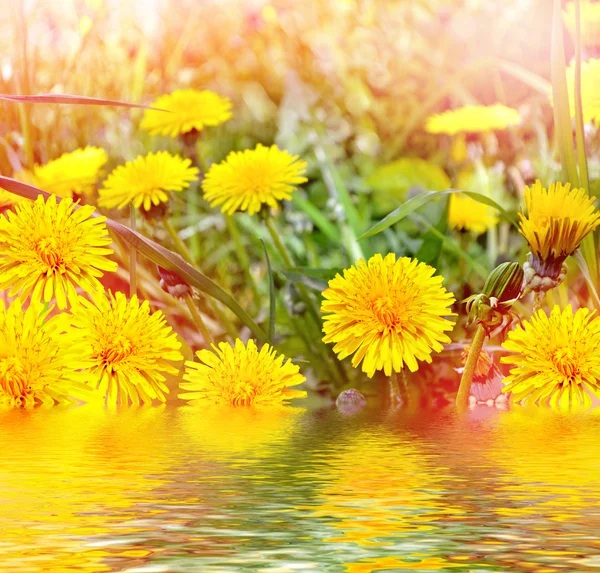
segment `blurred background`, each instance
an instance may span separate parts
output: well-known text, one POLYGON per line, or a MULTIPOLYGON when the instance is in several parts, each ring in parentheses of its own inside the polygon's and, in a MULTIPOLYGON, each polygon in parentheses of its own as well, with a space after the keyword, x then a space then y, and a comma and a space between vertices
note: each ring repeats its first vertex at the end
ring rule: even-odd
MULTIPOLYGON (((302 123, 314 118, 337 145, 337 154, 352 160, 352 166, 361 175, 373 168, 373 162, 397 157, 408 152, 427 155, 436 138, 429 140, 419 130, 427 114, 449 106, 477 102, 524 106, 540 95, 514 76, 530 71, 545 78, 549 73, 551 5, 547 0, 457 0, 452 2, 437 0, 274 0, 265 2, 257 0, 7 0, 0 11, 4 33, 0 39, 1 91, 5 93, 69 93, 147 103, 158 95, 186 86, 212 89, 234 100, 236 116, 218 136, 237 146, 278 138, 298 148, 302 147, 302 123)), ((129 115, 110 109, 43 108, 31 112, 37 162, 86 144, 109 144, 126 154, 133 145, 129 115)), ((0 133, 11 146, 19 145, 19 122, 16 107, 1 104, 0 133)), ((0 150, 0 167, 10 172, 6 150, 0 150)), ((232 145, 223 141, 224 152, 232 145)))

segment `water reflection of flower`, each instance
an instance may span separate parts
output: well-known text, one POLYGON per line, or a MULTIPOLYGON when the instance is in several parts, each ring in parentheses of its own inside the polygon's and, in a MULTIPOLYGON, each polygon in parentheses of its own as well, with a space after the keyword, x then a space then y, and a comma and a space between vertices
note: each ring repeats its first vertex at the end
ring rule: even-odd
MULTIPOLYGON (((9 411, 1 414, 2 432, 0 438, 3 460, 0 470, 0 486, 2 490, 2 503, 0 507, 0 529, 3 533, 0 548, 0 562, 3 570, 51 571, 59 573, 82 569, 97 572, 114 570, 114 563, 132 565, 161 548, 146 548, 130 536, 145 529, 137 520, 140 514, 139 504, 150 498, 150 493, 164 483, 165 463, 176 463, 169 455, 168 438, 168 419, 163 408, 151 408, 111 413, 93 405, 72 409, 57 408, 50 411, 9 411), (103 543, 108 538, 112 543, 103 543)), ((158 510, 144 507, 144 515, 150 515, 158 510)))
POLYGON ((444 467, 428 466, 419 447, 384 430, 375 431, 371 428, 351 437, 347 442, 335 445, 339 452, 328 455, 329 473, 324 480, 325 486, 318 496, 319 505, 310 507, 318 517, 327 518, 330 525, 341 534, 323 540, 329 543, 353 544, 361 548, 386 547, 386 558, 368 548, 364 558, 345 563, 346 571, 353 573, 397 569, 438 570, 460 566, 435 553, 436 530, 441 530, 442 522, 464 512, 449 505, 442 484, 445 478, 444 467), (405 544, 408 539, 413 549, 410 553, 403 548, 396 553, 390 547, 400 543, 405 544))
POLYGON ((555 571, 568 569, 574 571, 587 570, 584 555, 589 555, 590 549, 582 550, 583 546, 598 547, 597 541, 591 533, 600 529, 600 461, 598 443, 600 428, 600 415, 596 412, 577 415, 532 407, 528 408, 516 407, 509 412, 498 417, 492 432, 493 444, 482 451, 482 466, 497 468, 494 488, 490 495, 488 510, 497 517, 493 519, 498 538, 487 543, 510 544, 510 552, 499 548, 494 560, 512 569, 517 559, 527 563, 527 570, 542 570, 555 571), (554 567, 560 561, 561 566, 554 567))
POLYGON ((237 408, 228 406, 216 407, 199 407, 191 405, 179 408, 177 415, 179 424, 189 442, 188 447, 200 455, 205 454, 211 458, 232 457, 244 461, 246 454, 250 454, 252 459, 257 459, 278 451, 281 444, 287 440, 301 422, 305 413, 305 409, 288 407, 248 408, 237 408))

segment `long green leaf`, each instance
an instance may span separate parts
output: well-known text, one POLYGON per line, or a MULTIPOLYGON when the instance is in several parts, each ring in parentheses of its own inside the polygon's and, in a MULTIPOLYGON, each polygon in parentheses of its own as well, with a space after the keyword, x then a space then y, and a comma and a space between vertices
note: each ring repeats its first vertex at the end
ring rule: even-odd
POLYGON ((0 94, 0 100, 3 100, 18 103, 34 103, 57 104, 82 105, 109 106, 132 108, 149 109, 169 112, 171 111, 140 104, 136 104, 108 99, 83 96, 68 94, 54 94, 24 95, 0 94))
POLYGON ((302 210, 321 231, 333 242, 339 245, 341 241, 341 235, 339 231, 315 205, 308 200, 297 193, 292 194, 292 201, 295 206, 302 210))
MULTIPOLYGON (((269 340, 264 332, 237 302, 233 297, 205 275, 186 262, 177 254, 119 223, 107 217, 106 222, 107 226, 141 254, 157 265, 176 273, 191 286, 218 300, 228 307, 253 333, 263 344, 269 340)), ((41 194, 47 199, 51 195, 35 187, 7 177, 0 176, 0 187, 12 193, 34 201, 41 194)), ((101 216, 95 212, 93 216, 101 216)))
POLYGON ((415 256, 418 260, 437 268, 439 258, 441 254, 444 242, 444 237, 448 230, 449 200, 447 196, 444 200, 444 204, 441 215, 436 225, 431 227, 423 236, 423 240, 421 246, 415 256))
POLYGON ((300 283, 311 289, 320 293, 324 291, 328 285, 328 281, 338 274, 342 274, 344 270, 335 268, 329 269, 323 269, 303 267, 285 269, 282 273, 287 280, 296 283, 300 283))
MULTIPOLYGON (((438 238, 445 249, 459 258, 463 259, 481 278, 486 279, 489 273, 487 268, 472 257, 465 251, 461 247, 458 242, 451 237, 442 233, 421 215, 413 212, 408 216, 427 228, 429 233, 438 238)), ((416 259, 422 260, 417 252, 416 259)), ((437 265, 431 265, 435 267, 437 265)))
POLYGON ((264 240, 260 239, 262 244, 267 264, 269 284, 269 305, 270 309, 269 316, 269 320, 268 337, 272 345, 274 339, 275 333, 276 305, 276 294, 274 280, 269 255, 264 240))
POLYGON ((498 210, 501 216, 516 227, 516 222, 514 218, 492 199, 484 195, 473 192, 451 189, 443 191, 429 191, 415 196, 407 201, 372 227, 358 239, 361 240, 372 236, 397 223, 417 209, 434 200, 438 200, 446 195, 457 193, 462 193, 481 203, 488 205, 498 210))

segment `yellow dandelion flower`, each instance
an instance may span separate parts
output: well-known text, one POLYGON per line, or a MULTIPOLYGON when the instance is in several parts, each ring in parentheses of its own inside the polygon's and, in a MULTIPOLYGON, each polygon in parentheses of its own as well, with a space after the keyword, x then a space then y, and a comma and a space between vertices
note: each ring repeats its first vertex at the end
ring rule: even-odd
POLYGON ((540 275, 556 278, 560 272, 561 265, 567 257, 573 254, 587 234, 593 231, 600 223, 600 213, 594 208, 594 198, 588 196, 583 188, 571 189, 570 184, 556 183, 551 184, 548 189, 543 188, 539 180, 531 187, 526 187, 524 197, 525 204, 520 215, 520 231, 529 244, 533 257, 533 266, 540 275))
POLYGON ((87 358, 91 364, 86 373, 88 382, 97 387, 107 399, 109 404, 148 403, 155 399, 166 401, 165 395, 169 393, 164 374, 178 374, 178 369, 170 362, 183 360, 180 350, 181 345, 171 327, 167 325, 164 315, 159 310, 151 314, 148 300, 140 304, 136 295, 129 302, 122 292, 107 296, 103 293, 96 295, 93 303, 81 297, 78 304, 72 308, 72 323, 89 348, 87 358))
POLYGON ((187 361, 181 389, 188 391, 178 396, 183 399, 196 400, 208 405, 224 405, 245 407, 256 406, 280 406, 290 399, 305 397, 306 391, 289 388, 304 383, 305 377, 299 373, 299 368, 290 361, 284 362, 284 355, 278 355, 270 345, 266 344, 259 351, 254 341, 249 339, 247 346, 238 338, 234 347, 227 343, 221 342, 218 347, 212 345, 214 352, 205 349, 196 353, 201 363, 187 361))
POLYGON ((94 191, 95 187, 102 175, 104 166, 108 159, 105 151, 100 148, 88 146, 62 155, 58 158, 43 165, 36 165, 31 171, 25 170, 15 175, 17 179, 35 186, 49 193, 62 197, 71 198, 75 195, 89 195, 94 191))
POLYGON ((278 207, 278 201, 290 199, 295 186, 307 181, 304 175, 307 166, 306 162, 279 149, 274 145, 268 148, 260 144, 255 149, 238 152, 231 152, 223 162, 211 166, 202 184, 205 199, 213 206, 221 205, 222 213, 231 214, 238 210, 246 211, 251 215, 257 213, 264 204, 274 208, 278 207))
POLYGON ((600 399, 600 317, 595 316, 585 307, 574 312, 569 304, 562 312, 558 306, 554 306, 549 316, 541 309, 520 327, 509 333, 508 338, 503 344, 504 348, 517 354, 503 357, 501 361, 515 366, 505 380, 504 392, 511 392, 515 401, 525 400, 531 403, 544 403, 549 400, 551 406, 567 407, 581 405, 586 407, 591 405, 591 399, 588 391, 600 399))
POLYGON ((200 91, 193 89, 177 90, 169 94, 161 96, 150 105, 165 111, 146 110, 140 126, 154 136, 158 134, 173 137, 195 130, 200 131, 206 126, 215 126, 225 122, 232 117, 230 100, 209 90, 200 91))
MULTIPOLYGON (((473 199, 465 194, 452 194, 449 199, 449 226, 454 229, 469 231, 479 235, 498 224, 497 211, 491 207, 473 199)), ((458 173, 455 184, 456 189, 481 193, 487 196, 495 196, 496 187, 493 183, 493 174, 488 170, 477 170, 466 168, 458 173)), ((499 183, 498 187, 503 188, 503 184, 499 183)), ((498 197, 493 197, 498 201, 498 197)))
MULTIPOLYGON (((587 61, 581 63, 581 96, 584 124, 593 121, 597 126, 600 119, 600 59, 591 58, 587 61)), ((575 64, 573 61, 566 70, 570 107, 571 117, 575 117, 575 105, 574 88, 575 64)), ((553 95, 551 91, 550 100, 553 105, 553 95)))
POLYGON ((452 194, 450 198, 448 221, 451 228, 459 230, 463 230, 472 232, 476 234, 481 234, 493 227, 498 223, 498 218, 495 214, 495 210, 489 206, 479 202, 464 194, 452 194))
POLYGON ((0 188, 0 208, 9 207, 18 202, 23 199, 19 196, 10 192, 0 188))
POLYGON ((435 268, 406 257, 396 259, 395 254, 391 253, 384 258, 379 254, 374 255, 367 263, 361 258, 352 268, 344 270, 344 277, 338 275, 329 282, 329 288, 324 291, 321 310, 324 314, 324 343, 335 343, 333 349, 341 360, 353 353, 352 366, 357 367, 362 361, 362 371, 372 378, 376 370, 384 370, 386 375, 401 371, 405 364, 413 372, 418 369, 417 359, 431 362, 431 352, 443 350, 443 343, 451 342, 445 332, 453 329, 453 323, 443 317, 453 315, 449 308, 456 299, 442 286, 443 276, 434 276, 435 268))
POLYGON ((0 216, 0 290, 11 287, 10 296, 20 294, 22 301, 30 295, 32 300, 49 302, 55 297, 58 308, 65 309, 68 301, 72 303, 77 300, 76 285, 90 294, 104 289, 98 279, 103 276, 103 271, 116 271, 117 263, 107 258, 114 251, 106 246, 112 243, 104 223, 106 217, 93 217, 94 206, 77 207, 69 197, 58 201, 56 196, 50 196, 47 201, 40 195, 35 202, 26 201, 20 202, 10 211, 0 216))
POLYGON ((45 310, 40 302, 32 302, 25 310, 19 300, 15 300, 7 309, 0 299, 0 405, 14 407, 29 407, 72 402, 89 397, 90 392, 77 370, 86 366, 85 360, 80 357, 80 345, 75 332, 68 328, 68 323, 63 315, 55 315, 49 318, 52 307, 45 310))
POLYGON ((428 133, 455 135, 459 133, 478 133, 505 129, 510 126, 517 125, 520 121, 520 116, 518 111, 500 104, 495 104, 490 106, 478 105, 471 105, 448 111, 428 117, 425 128, 428 133))
MULTIPOLYGON (((587 48, 592 48, 597 47, 600 43, 600 3, 588 0, 582 0, 580 7, 580 13, 581 35, 582 45, 587 48)), ((575 16, 575 2, 569 2, 566 7, 563 13, 565 24, 574 39, 576 33, 575 28, 576 21, 575 16)))
POLYGON ((121 209, 132 203, 136 209, 142 207, 147 211, 154 205, 167 202, 170 196, 169 191, 181 191, 187 189, 192 181, 197 180, 199 170, 191 165, 191 160, 182 158, 163 151, 137 157, 136 159, 116 168, 108 177, 99 192, 99 199, 98 204, 103 207, 121 209))

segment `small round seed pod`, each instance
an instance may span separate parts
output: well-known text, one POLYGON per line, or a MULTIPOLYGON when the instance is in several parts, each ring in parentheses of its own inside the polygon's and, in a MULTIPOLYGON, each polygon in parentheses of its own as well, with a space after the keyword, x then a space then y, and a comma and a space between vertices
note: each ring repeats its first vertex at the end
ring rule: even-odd
POLYGON ((366 399, 361 393, 354 389, 351 389, 341 392, 336 401, 336 408, 342 413, 346 415, 350 415, 360 412, 366 405, 366 399))

